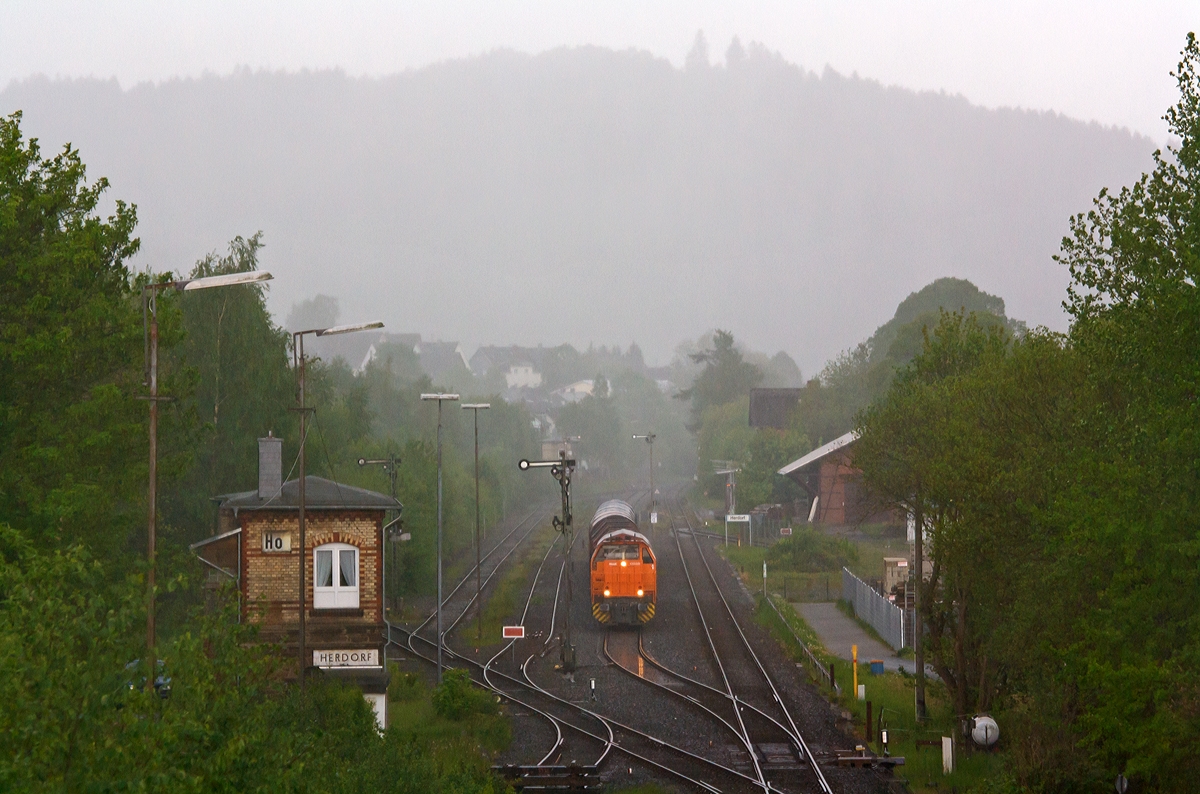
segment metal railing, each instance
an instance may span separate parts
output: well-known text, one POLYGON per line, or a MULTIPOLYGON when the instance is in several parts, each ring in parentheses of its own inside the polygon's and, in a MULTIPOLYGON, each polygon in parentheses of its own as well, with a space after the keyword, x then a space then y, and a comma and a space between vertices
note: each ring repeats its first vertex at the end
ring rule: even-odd
POLYGON ((906 646, 905 626, 906 616, 904 611, 849 571, 843 566, 842 573, 843 584, 842 589, 843 597, 853 605, 855 615, 873 627, 880 636, 897 651, 906 646))

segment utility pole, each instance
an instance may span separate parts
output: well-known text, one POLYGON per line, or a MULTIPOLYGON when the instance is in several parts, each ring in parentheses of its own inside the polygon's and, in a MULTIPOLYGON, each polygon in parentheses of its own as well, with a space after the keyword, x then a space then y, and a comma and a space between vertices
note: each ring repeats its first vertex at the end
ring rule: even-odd
MULTIPOLYGON (((379 465, 389 477, 391 497, 398 502, 398 466, 401 459, 394 453, 390 453, 386 459, 374 459, 358 458, 358 465, 362 467, 369 465, 379 465)), ((381 540, 383 544, 383 579, 384 601, 383 607, 385 623, 388 605, 387 600, 387 581, 386 574, 388 567, 388 559, 391 549, 391 545, 388 541, 388 530, 399 522, 402 514, 402 508, 393 519, 384 526, 381 540)))
POLYGON ((298 603, 299 607, 298 640, 299 681, 302 692, 305 687, 305 670, 310 666, 306 657, 306 588, 307 584, 306 507, 306 458, 307 418, 309 413, 315 411, 306 406, 306 360, 303 344, 304 336, 310 334, 320 337, 343 334, 384 327, 381 321, 293 332, 293 357, 298 376, 298 406, 295 410, 299 413, 300 445, 298 459, 299 476, 298 483, 298 533, 299 537, 298 564, 298 603))
POLYGON ((918 723, 925 723, 927 716, 925 689, 925 672, 923 642, 922 593, 924 579, 923 572, 923 556, 924 514, 922 501, 919 495, 914 501, 913 517, 915 525, 914 542, 914 572, 910 576, 915 575, 914 606, 914 644, 916 673, 915 690, 915 716, 918 723))
POLYGON ((437 411, 437 535, 436 543, 437 551, 437 596, 436 619, 437 649, 437 681, 440 686, 443 679, 443 642, 442 619, 443 583, 442 548, 443 522, 443 484, 442 461, 442 402, 447 401, 459 401, 459 395, 448 393, 430 393, 419 396, 422 401, 436 401, 438 406, 437 411))
POLYGON ((481 545, 480 522, 480 483, 479 460, 479 427, 478 422, 480 410, 490 409, 490 403, 476 403, 472 404, 464 404, 460 407, 465 410, 472 410, 474 415, 474 463, 475 485, 475 538, 477 590, 475 600, 477 621, 477 645, 481 644, 481 625, 482 613, 481 590, 481 545))
POLYGON ((156 554, 157 476, 157 457, 158 403, 175 399, 170 397, 160 397, 158 393, 158 354, 159 332, 157 316, 157 299, 161 290, 174 289, 184 292, 217 287, 258 283, 273 279, 271 274, 263 271, 247 271, 201 278, 152 283, 143 287, 142 294, 145 330, 144 348, 145 360, 144 384, 149 388, 149 395, 144 397, 149 403, 148 518, 147 531, 147 590, 146 599, 147 613, 146 634, 148 681, 154 682, 157 657, 154 649, 156 643, 155 580, 156 554))
POLYGON ((560 484, 562 507, 562 519, 555 515, 553 522, 554 528, 565 535, 564 559, 567 564, 567 605, 565 621, 565 640, 559 652, 564 672, 572 673, 576 666, 575 649, 572 641, 571 626, 571 609, 573 601, 572 569, 570 565, 570 555, 573 544, 572 516, 570 492, 571 477, 576 464, 574 459, 567 458, 565 450, 561 450, 559 460, 530 461, 525 459, 520 460, 518 464, 520 470, 525 471, 531 468, 549 468, 551 474, 560 484))

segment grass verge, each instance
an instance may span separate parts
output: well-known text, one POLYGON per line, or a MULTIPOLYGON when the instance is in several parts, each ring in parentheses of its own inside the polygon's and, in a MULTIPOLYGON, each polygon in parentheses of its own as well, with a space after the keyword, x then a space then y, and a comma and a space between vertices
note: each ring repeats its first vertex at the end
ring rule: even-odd
MULTIPOLYGON (((493 646, 501 642, 502 627, 519 618, 533 575, 544 556, 549 545, 555 541, 557 535, 548 524, 535 531, 530 544, 518 561, 510 565, 485 601, 482 616, 482 634, 484 647, 493 646)), ((543 575, 548 575, 552 567, 556 576, 558 568, 549 562, 543 575)), ((471 626, 463 626, 464 636, 471 636, 471 626)))
POLYGON ((962 792, 989 791, 991 786, 1006 780, 1006 759, 1002 753, 959 751, 956 771, 947 777, 942 774, 940 737, 953 735, 955 720, 950 703, 936 682, 929 682, 926 695, 928 720, 919 726, 915 718, 915 676, 894 673, 871 675, 869 664, 858 664, 858 683, 865 685, 866 699, 860 702, 854 695, 853 674, 850 662, 836 658, 823 647, 814 631, 794 609, 779 596, 772 599, 779 613, 769 607, 760 594, 754 618, 770 631, 794 660, 803 664, 819 690, 845 714, 849 714, 853 734, 877 753, 883 753, 880 741, 880 717, 889 734, 890 755, 905 757, 905 765, 896 770, 896 777, 906 781, 915 792, 955 790, 962 792), (800 647, 802 641, 822 665, 822 671, 814 671, 811 661, 800 647), (872 703, 872 729, 870 739, 866 735, 866 702, 872 703), (835 664, 838 692, 830 688, 828 664, 835 664), (923 746, 917 742, 935 742, 939 746, 923 746))

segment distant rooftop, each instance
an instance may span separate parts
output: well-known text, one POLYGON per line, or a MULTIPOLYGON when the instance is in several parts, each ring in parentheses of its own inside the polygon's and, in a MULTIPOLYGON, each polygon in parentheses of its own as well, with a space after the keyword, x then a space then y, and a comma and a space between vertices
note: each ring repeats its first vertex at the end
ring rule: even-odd
MULTIPOLYGON (((373 510, 402 509, 401 503, 390 496, 315 476, 306 476, 306 480, 305 509, 322 510, 347 509, 368 509, 373 510)), ((261 498, 256 490, 218 496, 220 507, 236 510, 296 510, 299 506, 299 480, 295 479, 284 483, 278 496, 267 499, 261 498)))

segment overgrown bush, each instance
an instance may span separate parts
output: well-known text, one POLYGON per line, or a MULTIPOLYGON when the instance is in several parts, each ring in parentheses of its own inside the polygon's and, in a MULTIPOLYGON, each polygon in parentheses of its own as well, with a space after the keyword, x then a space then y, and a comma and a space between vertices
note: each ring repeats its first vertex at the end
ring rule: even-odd
POLYGON ((389 700, 395 702, 409 702, 419 699, 425 690, 418 674, 402 672, 397 665, 393 664, 390 667, 390 681, 388 691, 389 700))
POLYGON ((783 539, 768 550, 767 559, 776 569, 800 572, 820 572, 837 570, 844 566, 857 563, 859 557, 857 547, 848 541, 827 536, 807 527, 798 527, 792 536, 783 539))
POLYGON ((487 692, 473 688, 468 672, 460 669, 450 669, 445 671, 442 683, 434 690, 432 701, 436 712, 445 719, 460 720, 471 714, 495 714, 498 708, 494 697, 487 692))

